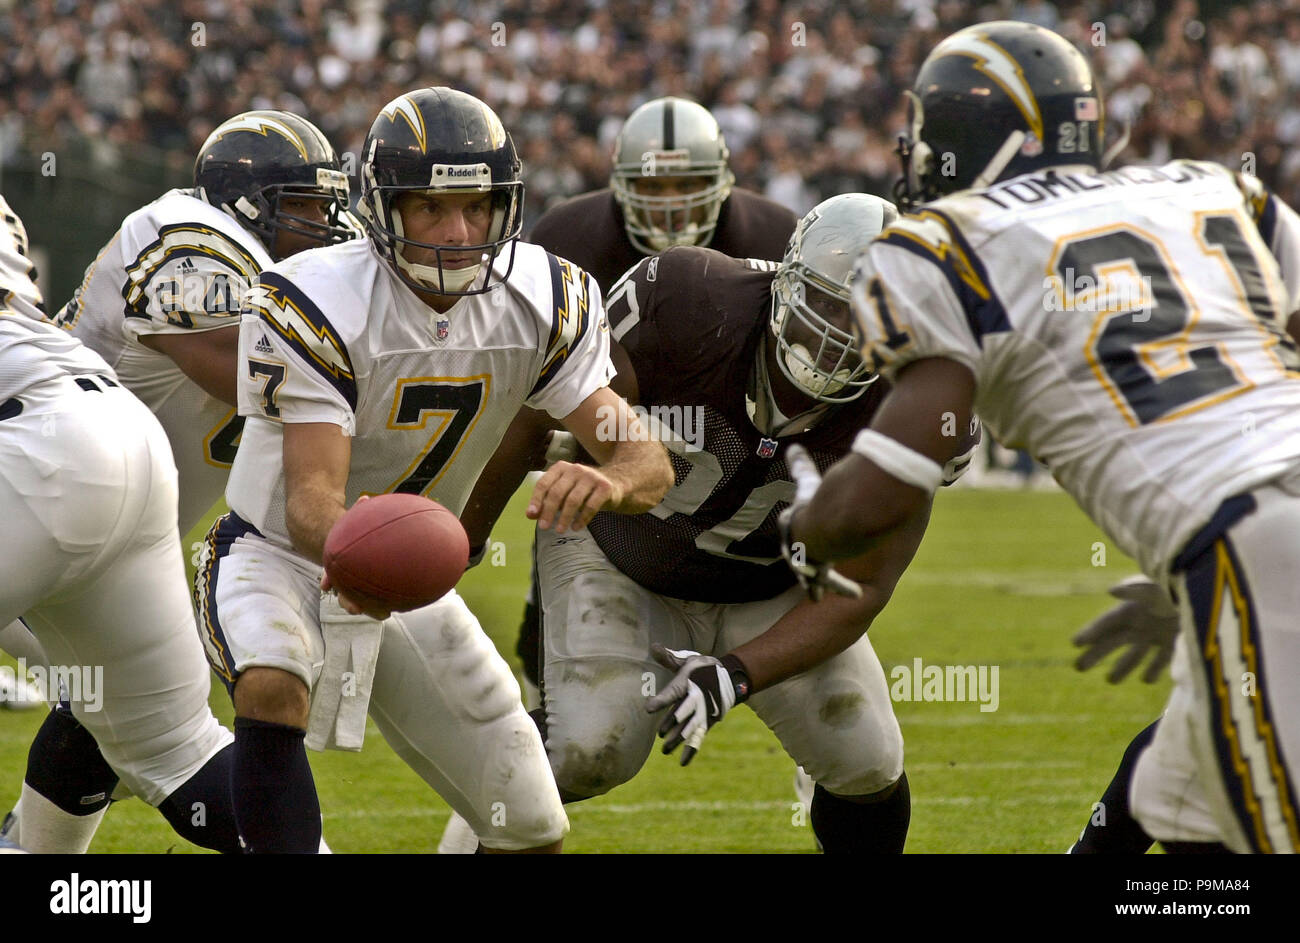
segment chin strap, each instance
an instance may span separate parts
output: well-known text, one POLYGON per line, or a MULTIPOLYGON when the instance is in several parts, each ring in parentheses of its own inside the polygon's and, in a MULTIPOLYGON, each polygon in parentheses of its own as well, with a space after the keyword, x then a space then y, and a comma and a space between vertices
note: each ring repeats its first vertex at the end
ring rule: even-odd
POLYGON ((1014 157, 1026 138, 1025 131, 1017 130, 1011 133, 984 169, 971 183, 970 189, 983 189, 997 180, 1001 173, 1014 157))
MULTIPOLYGON (((477 279, 483 268, 482 262, 460 269, 452 269, 441 266, 434 266, 412 263, 404 257, 402 245, 395 246, 394 257, 396 263, 411 279, 431 292, 450 291, 456 292, 464 290, 477 279)), ((401 215, 394 206, 391 211, 393 230, 398 237, 405 237, 401 215)))
POLYGON ((400 248, 395 253, 397 264, 416 282, 426 287, 428 291, 435 293, 442 291, 461 291, 469 287, 480 275, 483 267, 480 263, 460 269, 441 268, 441 280, 439 280, 440 267, 418 264, 413 264, 406 260, 400 248))
POLYGON ((1107 169, 1112 162, 1127 146, 1130 140, 1132 126, 1130 121, 1123 121, 1122 126, 1122 131, 1118 139, 1105 149, 1100 164, 1101 171, 1107 169))

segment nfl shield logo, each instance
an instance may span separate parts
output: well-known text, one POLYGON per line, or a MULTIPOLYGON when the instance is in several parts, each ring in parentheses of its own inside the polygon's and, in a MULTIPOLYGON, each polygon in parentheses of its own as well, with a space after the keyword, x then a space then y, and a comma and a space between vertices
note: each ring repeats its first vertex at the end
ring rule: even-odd
POLYGON ((765 437, 761 439, 757 449, 757 455, 761 458, 772 458, 775 454, 778 444, 776 440, 765 437))
POLYGON ((450 324, 448 319, 440 319, 436 321, 436 338, 439 340, 445 340, 449 335, 449 330, 450 324))

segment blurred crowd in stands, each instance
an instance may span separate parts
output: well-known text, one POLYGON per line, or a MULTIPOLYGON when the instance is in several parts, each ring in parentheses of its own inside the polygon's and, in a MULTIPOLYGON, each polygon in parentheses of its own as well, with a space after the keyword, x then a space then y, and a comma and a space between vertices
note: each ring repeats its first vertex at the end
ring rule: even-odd
POLYGON ((892 150, 905 118, 901 93, 934 43, 956 29, 985 19, 1010 18, 1035 22, 1069 36, 1094 63, 1106 92, 1111 133, 1122 120, 1133 128, 1125 162, 1183 157, 1213 159, 1254 172, 1295 206, 1300 199, 1300 0, 1061 2, 1022 0, 983 4, 951 0, 471 0, 0 0, 0 166, 79 147, 107 171, 128 161, 150 159, 185 169, 211 128, 233 113, 252 108, 278 108, 300 113, 317 123, 356 166, 368 124, 382 105, 410 87, 446 83, 474 93, 496 108, 523 156, 531 222, 550 201, 607 184, 612 141, 623 118, 644 99, 670 94, 690 97, 711 108, 724 128, 738 182, 803 212, 825 196, 854 189, 888 195, 899 168, 892 150))

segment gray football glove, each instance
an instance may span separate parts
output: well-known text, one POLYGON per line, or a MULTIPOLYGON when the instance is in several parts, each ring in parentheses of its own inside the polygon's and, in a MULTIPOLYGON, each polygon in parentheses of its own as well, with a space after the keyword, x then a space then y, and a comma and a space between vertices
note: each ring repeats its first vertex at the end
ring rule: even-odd
POLYGON ((778 516, 778 529, 780 534, 782 555, 813 602, 819 602, 828 590, 853 598, 861 598, 862 586, 840 574, 829 564, 810 560, 802 546, 791 546, 790 529, 795 512, 810 502, 821 483, 821 475, 808 452, 799 444, 792 444, 786 449, 785 460, 796 486, 794 501, 778 516))
POLYGON ((1127 647, 1128 651, 1120 657, 1107 675, 1107 680, 1114 685, 1124 679, 1153 651, 1155 652, 1142 675, 1143 682, 1153 683, 1170 662, 1179 628, 1179 614, 1163 590, 1143 575, 1127 577, 1110 589, 1110 595, 1123 601, 1093 621, 1073 637, 1073 643, 1085 649, 1075 662, 1076 670, 1089 670, 1116 649, 1127 647))
POLYGON ((671 708, 658 729, 659 735, 664 738, 663 753, 669 755, 682 743, 686 744, 681 756, 681 766, 687 765, 698 751, 708 730, 720 720, 730 708, 747 697, 748 685, 741 663, 731 655, 721 660, 690 650, 671 650, 657 642, 651 645, 651 655, 663 666, 676 671, 676 675, 662 691, 647 700, 646 708, 651 714, 666 707, 671 708), (738 683, 732 678, 734 669, 743 680, 738 683))
POLYGON ((548 433, 547 446, 544 461, 546 469, 559 461, 577 462, 582 452, 582 448, 573 434, 562 430, 553 430, 548 433))

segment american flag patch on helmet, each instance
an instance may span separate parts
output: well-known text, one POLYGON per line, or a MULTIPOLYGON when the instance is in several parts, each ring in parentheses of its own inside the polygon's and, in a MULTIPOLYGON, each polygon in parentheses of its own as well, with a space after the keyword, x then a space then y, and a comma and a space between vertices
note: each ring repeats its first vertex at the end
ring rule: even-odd
POLYGON ((1097 121, 1099 114, 1098 103, 1096 98, 1076 98, 1074 103, 1075 107, 1075 121, 1097 121))

